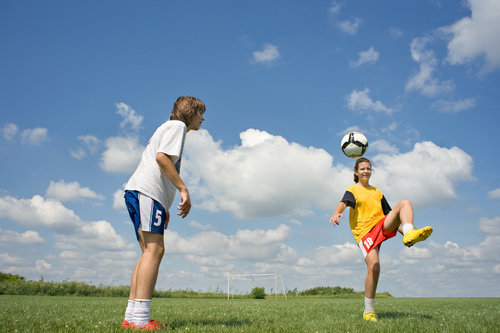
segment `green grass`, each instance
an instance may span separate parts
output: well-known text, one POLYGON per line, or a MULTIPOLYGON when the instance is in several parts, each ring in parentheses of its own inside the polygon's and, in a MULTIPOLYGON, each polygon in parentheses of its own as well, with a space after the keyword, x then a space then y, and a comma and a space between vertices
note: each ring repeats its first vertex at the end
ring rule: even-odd
MULTIPOLYGON (((152 303, 152 317, 165 323, 162 331, 203 332, 500 332, 500 298, 459 298, 455 299, 443 298, 430 299, 422 298, 381 298, 376 300, 376 311, 380 319, 378 323, 366 322, 361 319, 364 304, 362 299, 342 299, 338 298, 320 299, 259 300, 241 299, 155 299, 152 303)), ((0 300, 0 332, 67 332, 124 332, 118 328, 123 318, 127 298, 97 297, 22 296, 1 295, 0 300)))

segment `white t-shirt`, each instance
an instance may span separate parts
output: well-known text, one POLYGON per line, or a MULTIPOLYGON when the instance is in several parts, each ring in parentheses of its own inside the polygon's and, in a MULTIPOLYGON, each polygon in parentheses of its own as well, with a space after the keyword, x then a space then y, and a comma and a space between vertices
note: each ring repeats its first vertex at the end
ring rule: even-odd
POLYGON ((142 155, 140 163, 126 185, 125 190, 133 190, 138 191, 148 196, 161 203, 166 211, 170 208, 173 202, 176 192, 176 188, 161 171, 156 159, 157 153, 161 152, 170 156, 178 173, 180 173, 180 168, 185 138, 187 131, 187 127, 182 121, 174 120, 169 120, 163 124, 155 131, 142 155))

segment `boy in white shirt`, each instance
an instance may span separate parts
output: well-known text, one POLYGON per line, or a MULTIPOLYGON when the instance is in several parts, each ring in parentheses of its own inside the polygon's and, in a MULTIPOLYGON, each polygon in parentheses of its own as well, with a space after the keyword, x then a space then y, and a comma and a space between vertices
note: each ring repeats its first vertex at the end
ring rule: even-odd
POLYGON ((128 305, 121 328, 141 329, 145 331, 159 330, 163 324, 159 321, 150 319, 150 304, 157 278, 160 263, 164 253, 164 231, 168 225, 170 217, 169 209, 173 202, 177 190, 179 190, 182 202, 177 207, 179 216, 183 218, 188 215, 191 207, 190 195, 186 186, 179 175, 183 149, 186 133, 192 130, 198 130, 204 120, 205 104, 196 98, 182 95, 175 103, 169 120, 163 124, 155 131, 142 155, 141 161, 125 187, 125 202, 132 220, 142 252, 133 272, 128 305))

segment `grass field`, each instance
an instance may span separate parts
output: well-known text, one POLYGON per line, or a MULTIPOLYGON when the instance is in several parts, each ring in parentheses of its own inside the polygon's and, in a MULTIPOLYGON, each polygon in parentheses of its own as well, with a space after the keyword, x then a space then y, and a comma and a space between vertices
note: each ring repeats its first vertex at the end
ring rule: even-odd
MULTIPOLYGON (((366 322, 361 319, 364 303, 363 299, 291 299, 287 300, 213 299, 152 299, 152 318, 162 321, 164 325, 163 331, 202 332, 500 332, 500 298, 459 298, 455 299, 443 298, 430 299, 424 298, 382 298, 376 300, 376 312, 379 316, 379 323, 366 322)), ((118 328, 123 318, 127 298, 95 297, 19 296, 1 295, 0 300, 0 332, 124 332, 118 328)))

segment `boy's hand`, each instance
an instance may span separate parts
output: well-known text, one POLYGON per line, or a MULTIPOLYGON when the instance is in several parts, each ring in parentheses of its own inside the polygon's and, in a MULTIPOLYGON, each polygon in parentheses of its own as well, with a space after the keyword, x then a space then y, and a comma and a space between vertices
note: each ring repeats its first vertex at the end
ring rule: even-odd
POLYGON ((181 211, 176 214, 184 218, 189 214, 191 206, 190 196, 188 191, 187 188, 184 189, 180 191, 181 200, 182 200, 177 209, 181 211))

